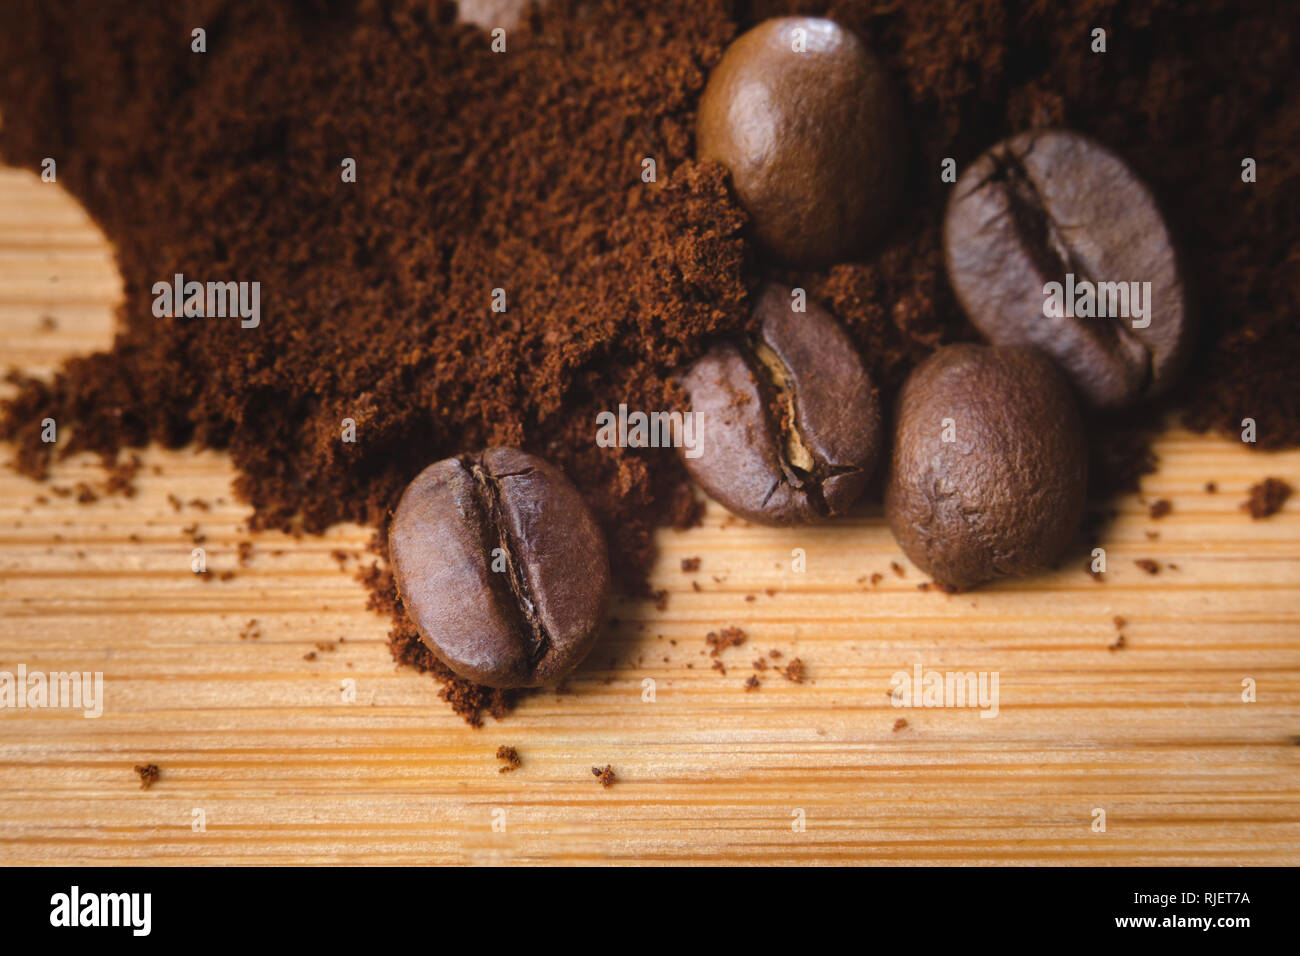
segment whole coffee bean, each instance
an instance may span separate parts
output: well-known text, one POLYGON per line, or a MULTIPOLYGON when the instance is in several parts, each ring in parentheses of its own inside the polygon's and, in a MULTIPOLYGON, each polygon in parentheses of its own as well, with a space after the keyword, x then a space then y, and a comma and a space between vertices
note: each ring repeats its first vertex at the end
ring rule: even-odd
POLYGON ((1045 567, 1069 544, 1082 516, 1086 487, 1086 449, 1076 403, 1066 379, 1047 357, 1034 349, 963 344, 943 347, 914 369, 901 391, 896 412, 893 455, 885 500, 886 513, 893 535, 911 560, 945 586, 964 589, 994 578, 1023 575, 1045 567))
POLYGON ((531 455, 511 448, 490 448, 479 454, 446 459, 427 467, 408 485, 393 515, 389 533, 390 556, 397 587, 408 615, 431 651, 459 676, 493 687, 537 686, 557 682, 585 657, 598 636, 609 594, 610 574, 605 538, 578 491, 558 469, 531 455))
POLYGON ((993 344, 1035 345, 1061 365, 1090 405, 1105 409, 1121 408, 1167 388, 1186 364, 1192 337, 1188 300, 1174 247, 1151 193, 1121 159, 1099 144, 1075 132, 1047 130, 1023 133, 991 148, 961 175, 950 198, 944 226, 945 255, 950 281, 970 319, 993 344), (1053 301, 1044 288, 1059 282, 1060 296, 1053 301), (1045 316, 1045 302, 1054 312, 1069 311, 1062 318, 1045 316))
POLYGON ((682 379, 694 412, 701 414, 699 457, 683 456, 687 469, 705 491, 735 514, 763 524, 784 525, 807 522, 846 512, 860 494, 874 468, 881 446, 881 416, 877 392, 849 336, 826 311, 809 302, 805 312, 794 312, 791 289, 769 284, 758 295, 754 309, 760 332, 750 342, 721 342, 699 359, 682 379))
POLYGON ((700 103, 696 129, 697 157, 721 161, 731 172, 736 196, 751 216, 758 240, 776 257, 794 264, 822 265, 848 258, 883 229, 901 184, 904 135, 899 100, 881 64, 850 31, 827 19, 795 17, 766 20, 731 43, 712 73, 700 103))

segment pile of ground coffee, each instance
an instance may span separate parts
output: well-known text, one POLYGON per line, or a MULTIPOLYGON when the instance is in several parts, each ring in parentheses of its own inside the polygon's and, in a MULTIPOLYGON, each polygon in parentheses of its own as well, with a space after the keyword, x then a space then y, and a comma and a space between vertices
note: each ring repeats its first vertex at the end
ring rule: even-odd
MULTIPOLYGON (((938 176, 945 157, 966 165, 992 142, 1033 125, 1064 124, 1093 136, 1125 157, 1156 191, 1196 279, 1204 339, 1177 403, 1194 427, 1233 429, 1255 417, 1261 447, 1300 444, 1300 401, 1293 383, 1300 345, 1294 314, 1300 299, 1300 97, 1295 30, 1266 4, 1083 1, 1075 4, 853 0, 844 3, 552 2, 498 54, 478 29, 455 24, 454 6, 420 0, 267 4, 213 0, 148 5, 126 0, 16 0, 0 35, 0 159, 34 169, 55 157, 59 182, 82 202, 114 245, 126 292, 114 349, 70 362, 51 383, 23 379, 0 424, 0 437, 17 442, 17 468, 39 476, 51 448, 39 439, 43 417, 60 422, 60 452, 194 443, 230 449, 257 525, 316 531, 343 519, 382 525, 403 486, 430 461, 493 443, 519 446, 553 460, 588 496, 609 537, 616 575, 631 589, 642 585, 654 525, 693 516, 675 455, 594 445, 597 410, 672 408, 681 398, 668 377, 718 333, 744 329, 761 267, 720 167, 692 162, 694 112, 709 71, 737 31, 778 12, 825 12, 856 32, 892 69, 905 100, 909 176, 894 230, 863 261, 810 272, 763 268, 762 275, 805 288, 849 327, 886 396, 939 343, 975 337, 954 302, 943 272, 938 231, 950 186, 938 176), (154 317, 150 287, 180 271, 189 279, 261 282, 263 321, 253 330, 232 319, 154 317), (1241 181, 1244 158, 1258 162, 1258 182, 1241 181), (191 51, 193 28, 206 29, 206 53, 191 51), (1094 28, 1106 29, 1106 53, 1092 52, 1094 28), (340 441, 344 418, 355 421, 356 443, 340 441), (342 181, 344 159, 356 160, 356 182, 342 181), (507 311, 493 312, 493 289, 505 290, 507 311), (643 182, 644 158, 655 159, 655 183, 643 182)), ((1095 493, 1126 487, 1148 463, 1141 424, 1122 430, 1096 446, 1095 493)), ((368 573, 374 606, 394 614, 394 656, 447 676, 413 635, 382 566, 368 573)), ((443 693, 471 721, 509 706, 506 694, 451 681, 443 693)))

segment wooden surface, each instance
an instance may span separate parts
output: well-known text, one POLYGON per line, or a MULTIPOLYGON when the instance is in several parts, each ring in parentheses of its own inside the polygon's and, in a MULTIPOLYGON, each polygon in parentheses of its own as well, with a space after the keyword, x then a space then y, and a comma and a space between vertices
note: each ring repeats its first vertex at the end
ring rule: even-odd
MULTIPOLYGON (((232 499, 230 464, 217 453, 147 451, 137 496, 80 504, 4 470, 0 475, 0 671, 103 671, 104 716, 65 710, 0 710, 0 863, 870 862, 875 863, 1300 863, 1300 506, 1255 523, 1237 509, 1249 485, 1270 474, 1300 483, 1300 453, 1252 454, 1234 442, 1173 431, 1160 443, 1161 469, 1145 483, 1145 498, 1169 497, 1174 513, 1154 522, 1138 498, 1121 501, 1122 517, 1107 538, 1110 573, 1097 584, 1074 562, 1059 572, 955 597, 917 589, 924 577, 901 557, 875 508, 831 527, 783 532, 748 526, 710 508, 704 528, 663 535, 655 585, 669 591, 666 608, 630 602, 565 693, 532 696, 508 720, 473 731, 447 709, 428 677, 394 667, 385 645, 386 621, 364 610, 364 590, 351 578, 367 540, 364 529, 340 528, 320 539, 258 535, 248 567, 236 566, 246 508, 232 499), (919 662, 926 670, 997 672, 1000 713, 991 720, 968 708, 893 708, 890 676, 919 662), (802 685, 765 670, 758 691, 743 690, 753 660, 774 649, 807 665, 802 685), (198 522, 213 573, 235 569, 232 580, 201 583, 190 570, 191 540, 182 529, 198 522), (726 675, 710 668, 704 634, 735 624, 749 641, 722 654, 726 675), (523 767, 499 774, 495 750, 516 746, 523 767), (158 763, 160 780, 142 791, 134 764, 158 763), (618 775, 613 788, 597 786, 590 767, 611 764, 618 775), (211 511, 172 508, 167 495, 211 502, 211 511), (1167 565, 1154 578, 1133 565, 1146 557, 1167 565), (1114 651, 1116 614, 1125 618, 1126 648, 1114 651), (805 549, 807 571, 791 571, 791 549, 805 549), (1241 701, 1245 678, 1257 683, 1257 702, 1241 701), (699 556, 699 572, 683 573, 682 558, 699 556), (1105 833, 1094 830, 1095 810, 1105 810, 1105 833), (252 618, 261 636, 239 637, 252 618)), ((30 370, 51 370, 63 356, 108 345, 119 283, 106 245, 72 199, 26 174, 0 169, 0 355, 30 370)), ((57 468, 51 487, 103 481, 95 463, 74 458, 57 468)))

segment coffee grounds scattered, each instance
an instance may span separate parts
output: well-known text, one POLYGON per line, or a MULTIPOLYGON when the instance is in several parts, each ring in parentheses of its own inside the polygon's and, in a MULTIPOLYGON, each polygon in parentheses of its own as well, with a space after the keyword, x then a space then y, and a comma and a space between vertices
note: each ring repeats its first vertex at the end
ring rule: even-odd
POLYGON ((1242 504, 1241 508, 1249 513, 1252 519, 1258 520, 1266 518, 1280 511, 1288 498, 1292 495, 1293 489, 1288 483, 1278 478, 1269 477, 1250 488, 1248 500, 1242 504))
POLYGON ((497 759, 504 761, 504 765, 498 768, 498 773, 505 773, 512 772, 520 767, 522 763, 516 748, 511 746, 503 745, 498 747, 496 754, 497 759))
POLYGON ((608 788, 612 786, 616 780, 616 775, 611 765, 606 765, 603 769, 598 767, 592 767, 592 773, 603 788, 608 788))
MULTIPOLYGON (((60 422, 60 452, 97 451, 111 464, 122 450, 149 443, 227 448, 240 472, 236 490, 255 507, 253 526, 313 532, 347 519, 383 528, 400 488, 431 460, 491 443, 519 445, 555 461, 585 492, 606 529, 622 585, 643 593, 654 525, 689 525, 699 514, 673 456, 654 450, 596 448, 594 413, 618 407, 671 409, 682 399, 668 375, 716 334, 747 328, 747 296, 762 275, 800 285, 847 323, 886 394, 937 344, 975 337, 954 303, 942 271, 938 229, 949 187, 937 175, 944 157, 967 163, 992 142, 1033 125, 1068 124, 1116 148, 1152 185, 1181 241, 1204 323, 1200 356, 1171 402, 1194 428, 1233 430, 1256 418, 1259 448, 1300 444, 1300 396, 1293 384, 1300 346, 1294 311, 1300 280, 1300 99, 1295 28, 1269 5, 1234 1, 1046 4, 987 0, 832 3, 828 11, 884 57, 905 96, 912 172, 896 231, 862 261, 807 275, 764 265, 744 238, 745 217, 729 198, 723 170, 691 162, 693 111, 709 70, 737 29, 803 4, 554 1, 497 56, 477 28, 454 25, 453 5, 415 0, 273 4, 212 0, 146 6, 126 0, 13 0, 0 35, 0 158, 30 169, 55 156, 60 183, 82 202, 113 244, 126 289, 113 350, 70 361, 49 383, 23 378, 0 423, 0 437, 16 442, 18 470, 42 476, 52 447, 39 439, 43 417, 60 422), (155 319, 150 286, 179 272, 192 279, 262 282, 263 323, 254 331, 231 319, 155 319), (206 24, 208 53, 190 52, 190 29, 206 24), (1107 28, 1107 53, 1090 52, 1091 29, 1107 28), (1258 183, 1241 182, 1243 156, 1258 161, 1258 183), (357 159, 357 182, 340 181, 342 158, 357 159), (641 182, 642 158, 656 159, 657 183, 641 182), (506 290, 507 312, 490 311, 494 288, 506 290), (357 442, 340 441, 344 418, 355 421, 357 442)), ((1153 463, 1146 444, 1162 409, 1092 424, 1094 495, 1132 489, 1153 463)), ((395 659, 449 677, 414 637, 385 572, 366 572, 374 608, 392 615, 395 659)), ((450 680, 442 695, 472 723, 509 708, 511 696, 450 680)))
POLYGON ((150 763, 143 765, 135 765, 133 769, 135 773, 139 776, 141 783, 141 789, 149 789, 158 779, 160 775, 160 770, 158 765, 150 763))
POLYGON ((705 640, 710 649, 709 656, 715 658, 728 648, 743 645, 747 638, 747 634, 741 629, 733 626, 725 628, 718 632, 709 632, 706 636, 705 640))

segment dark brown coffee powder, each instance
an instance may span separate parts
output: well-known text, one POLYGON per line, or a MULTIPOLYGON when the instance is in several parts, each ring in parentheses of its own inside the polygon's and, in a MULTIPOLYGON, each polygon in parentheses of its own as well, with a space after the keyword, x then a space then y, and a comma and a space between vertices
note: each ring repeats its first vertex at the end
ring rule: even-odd
POLYGON ((141 782, 141 789, 149 789, 158 779, 160 775, 160 770, 157 764, 148 763, 150 764, 136 765, 133 768, 134 772, 138 775, 141 782))
MULTIPOLYGON (((862 0, 835 4, 553 1, 497 55, 477 28, 456 25, 453 5, 420 0, 263 4, 218 0, 146 4, 124 0, 14 0, 0 35, 0 158, 30 169, 55 156, 60 183, 82 202, 114 245, 126 292, 114 349, 69 362, 51 383, 23 379, 0 424, 24 473, 42 475, 49 461, 39 422, 53 416, 70 439, 58 447, 115 456, 151 441, 227 448, 240 472, 237 491, 255 507, 255 525, 313 532, 345 519, 382 527, 401 487, 428 462, 487 444, 516 444, 555 461, 588 495, 609 536, 616 572, 626 587, 643 590, 654 525, 690 522, 696 512, 674 457, 654 450, 596 448, 593 437, 597 410, 674 407, 670 371, 699 353, 710 336, 745 327, 748 295, 761 276, 804 287, 849 327, 886 396, 939 343, 973 337, 943 277, 937 230, 949 187, 938 175, 945 157, 964 165, 994 141, 1033 125, 1067 124, 1112 146, 1154 187, 1198 281, 1204 341, 1176 404, 1193 427, 1232 430, 1255 417, 1261 447, 1300 444, 1300 398, 1293 383, 1300 347, 1294 311, 1300 299, 1300 105, 1295 28, 1269 4, 1082 1, 1076 4, 862 0), (721 168, 692 162, 694 109, 709 71, 736 30, 792 9, 829 14, 860 34, 893 70, 905 100, 909 178, 896 230, 862 261, 805 274, 765 266, 749 244, 721 168), (242 330, 237 319, 155 319, 150 286, 179 272, 192 279, 262 282, 262 325, 242 330), (194 27, 207 29, 207 53, 190 52, 194 27), (1091 52, 1093 28, 1107 30, 1107 52, 1091 52), (1241 181, 1246 156, 1258 162, 1258 182, 1241 181), (356 159, 356 183, 339 176, 343 159, 356 159), (341 442, 343 419, 355 421, 356 443, 341 442), (505 290, 506 312, 492 312, 493 289, 505 290), (642 182, 645 158, 655 159, 655 182, 642 182)), ((1110 423, 1094 451, 1095 494, 1130 486, 1147 467, 1146 426, 1110 423)), ((394 616, 394 657, 441 673, 406 623, 386 570, 367 572, 374 607, 394 616)), ((469 720, 506 711, 509 695, 450 681, 442 693, 469 720)))

